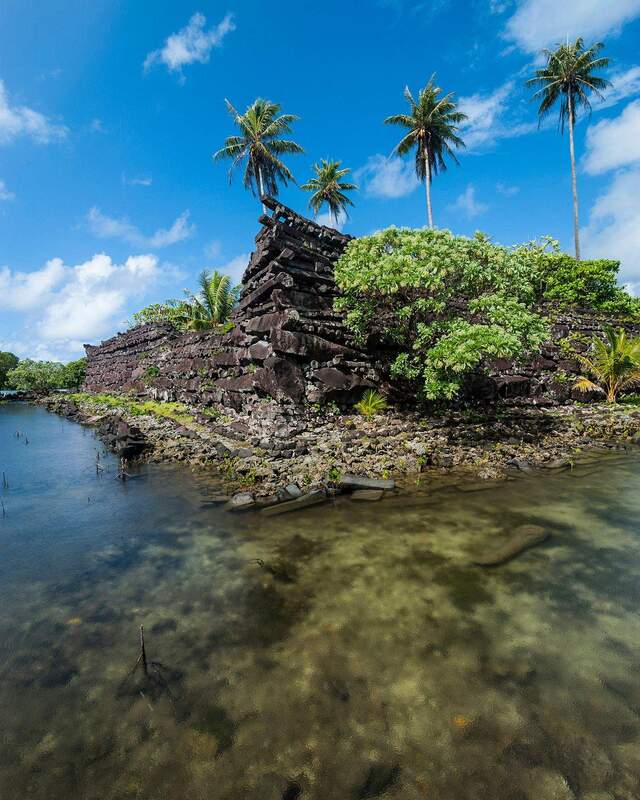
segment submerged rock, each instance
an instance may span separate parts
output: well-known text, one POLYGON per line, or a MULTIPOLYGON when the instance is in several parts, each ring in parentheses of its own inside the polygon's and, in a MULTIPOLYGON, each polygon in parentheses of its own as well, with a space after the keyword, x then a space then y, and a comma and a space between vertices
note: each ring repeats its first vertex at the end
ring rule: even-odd
POLYGON ((249 492, 241 492, 234 495, 228 503, 226 507, 230 510, 235 511, 246 510, 255 506, 256 502, 254 494, 249 492))
POLYGON ((343 475, 339 482, 340 488, 357 490, 358 489, 368 490, 372 489, 381 490, 391 490, 395 488, 395 481, 391 479, 382 479, 370 478, 352 475, 343 475))
POLYGON ((393 786, 396 783, 400 773, 400 766, 397 764, 392 765, 378 764, 374 764, 370 768, 363 784, 355 791, 353 796, 358 800, 363 800, 380 796, 393 786))
POLYGON ((266 515, 277 515, 302 509, 306 507, 318 504, 327 500, 327 493, 323 490, 318 490, 289 501, 285 502, 263 509, 262 513, 266 515))
POLYGON ((484 566, 492 566, 504 563, 514 558, 522 552, 546 541, 551 534, 539 525, 522 525, 515 529, 513 536, 501 546, 494 550, 483 554, 473 559, 473 564, 484 566))
POLYGON ((361 489, 354 491, 351 495, 351 499, 357 501, 377 501, 383 498, 384 490, 378 489, 361 489))

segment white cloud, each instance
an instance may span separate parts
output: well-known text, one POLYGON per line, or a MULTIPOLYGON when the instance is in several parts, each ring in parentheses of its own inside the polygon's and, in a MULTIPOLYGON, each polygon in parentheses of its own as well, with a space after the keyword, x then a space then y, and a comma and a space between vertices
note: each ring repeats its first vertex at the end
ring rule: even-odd
POLYGON ((168 229, 159 229, 150 236, 146 236, 134 225, 125 219, 112 218, 102 213, 97 207, 92 207, 88 213, 86 218, 90 229, 93 234, 101 238, 116 238, 136 246, 151 249, 158 249, 184 240, 192 236, 195 231, 195 225, 189 224, 189 211, 184 211, 168 229))
POLYGON ((205 245, 204 250, 205 257, 212 260, 218 258, 221 252, 222 248, 221 243, 217 240, 213 240, 205 245))
POLYGON ((512 119, 505 119, 513 107, 513 97, 515 86, 515 81, 509 80, 492 92, 485 94, 478 93, 460 98, 459 103, 459 109, 469 117, 462 126, 460 135, 469 149, 493 145, 498 139, 516 137, 530 132, 536 129, 537 123, 533 121, 522 122, 512 119))
POLYGON ((134 177, 130 179, 126 179, 123 175, 123 182, 128 185, 135 186, 150 187, 153 183, 153 178, 150 176, 144 176, 134 177))
POLYGON ((65 270, 61 259, 54 258, 46 263, 42 269, 28 273, 20 272, 12 272, 7 266, 0 268, 0 308, 22 311, 41 306, 46 298, 56 286, 60 284, 64 278, 65 270))
POLYGON ((326 226, 342 231, 347 221, 347 215, 343 212, 338 214, 337 220, 336 221, 328 211, 318 215, 315 220, 317 224, 326 226))
POLYGON ((196 62, 201 63, 208 63, 212 49, 221 45, 226 34, 236 29, 232 16, 228 13, 218 25, 206 30, 206 17, 200 13, 196 13, 190 19, 187 25, 176 33, 171 34, 166 40, 164 46, 148 54, 144 62, 144 70, 147 71, 156 64, 164 64, 171 72, 178 72, 183 80, 182 71, 183 66, 196 62))
POLYGON ((519 193, 520 187, 512 185, 507 184, 500 181, 496 183, 496 190, 501 194, 506 197, 510 197, 515 195, 519 193))
POLYGON ((640 99, 628 104, 620 115, 612 119, 607 119, 589 127, 586 136, 586 152, 583 162, 583 167, 588 174, 596 175, 611 170, 631 165, 640 161, 640 99))
POLYGON ((81 344, 112 333, 121 320, 129 300, 140 296, 165 273, 155 256, 149 255, 130 256, 121 264, 114 263, 107 254, 97 254, 87 261, 74 266, 66 266, 60 258, 51 259, 40 269, 29 273, 13 272, 7 267, 0 270, 0 308, 26 313, 25 321, 30 343, 25 354, 44 358, 43 352, 46 347, 48 358, 68 358, 82 354, 81 344))
POLYGON ((91 120, 89 127, 92 132, 99 133, 107 133, 103 123, 101 119, 96 117, 91 120))
POLYGON ((4 181, 0 179, 0 201, 7 201, 15 199, 15 194, 8 190, 4 181))
POLYGON ((622 263, 620 276, 623 281, 639 288, 640 282, 640 193, 637 189, 640 185, 640 166, 617 173, 606 192, 597 201, 591 210, 588 226, 582 230, 582 242, 584 255, 589 258, 601 257, 619 259, 622 263))
POLYGON ((67 128, 61 125, 52 123, 45 115, 25 106, 11 106, 3 80, 0 80, 0 144, 7 144, 24 135, 38 143, 44 144, 65 138, 68 132, 67 128))
POLYGON ((212 268, 231 277, 233 285, 237 285, 241 283, 242 277, 250 259, 250 253, 242 253, 223 264, 212 268))
POLYGON ((640 94, 640 66, 634 66, 623 72, 618 71, 609 75, 609 79, 612 85, 606 92, 605 101, 594 103, 594 110, 601 110, 612 106, 624 99, 640 94))
POLYGON ((419 184, 415 174, 414 161, 405 161, 396 157, 387 158, 379 153, 370 157, 364 166, 354 172, 354 178, 362 186, 366 195, 377 198, 389 198, 393 199, 405 196, 411 193, 419 184))
POLYGON ((476 199, 475 187, 470 183, 463 193, 458 196, 455 202, 448 207, 448 210, 461 213, 469 218, 474 218, 484 213, 488 210, 488 205, 481 202, 476 199))
POLYGON ((581 36, 589 41, 617 33, 625 23, 633 19, 640 14, 640 0, 561 0, 520 0, 517 9, 508 21, 504 35, 509 40, 528 53, 536 53, 545 47, 551 46, 567 37, 571 39, 581 36))

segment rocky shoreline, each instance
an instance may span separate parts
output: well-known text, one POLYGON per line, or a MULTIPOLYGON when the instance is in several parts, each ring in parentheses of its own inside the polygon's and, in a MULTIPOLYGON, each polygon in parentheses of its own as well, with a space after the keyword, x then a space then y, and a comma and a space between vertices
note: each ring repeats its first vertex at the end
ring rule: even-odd
POLYGON ((480 412, 452 411, 434 416, 390 412, 370 418, 331 412, 308 411, 291 417, 274 403, 265 402, 260 414, 245 415, 225 408, 223 414, 195 408, 178 420, 151 413, 132 413, 124 397, 120 408, 112 397, 104 404, 99 396, 83 398, 57 395, 38 400, 51 411, 94 428, 107 446, 127 459, 155 462, 178 461, 194 467, 205 466, 218 470, 225 494, 238 508, 293 500, 320 491, 358 490, 372 493, 362 499, 379 499, 391 478, 401 486, 421 485, 453 472, 466 481, 493 481, 536 469, 569 469, 591 450, 609 451, 635 447, 640 443, 640 410, 633 406, 575 405, 547 409, 498 407, 480 412), (380 481, 350 487, 344 476, 360 476, 380 481))

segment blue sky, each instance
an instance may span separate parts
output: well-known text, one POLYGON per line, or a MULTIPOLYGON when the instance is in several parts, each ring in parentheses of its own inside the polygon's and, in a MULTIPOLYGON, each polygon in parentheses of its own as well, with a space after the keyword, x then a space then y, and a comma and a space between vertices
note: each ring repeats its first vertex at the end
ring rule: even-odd
MULTIPOLYGON (((435 224, 465 235, 481 229, 506 245, 551 234, 570 252, 572 244, 568 142, 551 122, 538 131, 534 105, 522 83, 535 67, 540 49, 568 36, 605 40, 614 90, 576 130, 584 256, 613 256, 623 260, 622 280, 640 290, 640 0, 432 0, 368 0, 270 3, 247 0, 157 0, 153 3, 108 0, 3 0, 0 12, 0 347, 24 356, 65 359, 82 355, 82 342, 95 342, 123 328, 130 313, 146 303, 180 295, 203 267, 223 269, 240 278, 258 228, 259 204, 242 186, 239 174, 229 186, 226 165, 212 163, 211 155, 233 131, 223 98, 242 109, 260 95, 299 116, 293 135, 306 151, 288 162, 300 184, 309 177, 312 163, 324 157, 337 158, 353 170, 360 188, 346 231, 358 236, 389 225, 422 226, 425 222, 424 191, 414 181, 410 164, 389 158, 399 133, 382 122, 387 115, 404 110, 403 86, 417 91, 435 71, 439 85, 456 94, 469 117, 462 134, 468 145, 457 166, 436 178, 433 191, 435 224)), ((294 185, 281 193, 283 201, 305 214, 308 197, 294 185)))

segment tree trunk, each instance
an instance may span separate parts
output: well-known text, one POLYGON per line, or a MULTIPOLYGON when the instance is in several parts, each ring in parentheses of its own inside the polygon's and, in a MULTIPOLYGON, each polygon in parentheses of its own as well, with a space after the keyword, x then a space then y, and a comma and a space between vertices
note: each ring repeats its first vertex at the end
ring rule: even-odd
POLYGON ((579 261, 581 257, 580 251, 579 230, 579 214, 575 158, 574 137, 573 100, 570 91, 568 95, 569 121, 569 135, 571 166, 572 182, 573 204, 574 228, 575 251, 576 259, 579 261))
MULTIPOLYGON (((262 173, 260 166, 258 165, 257 170, 258 185, 260 196, 261 203, 264 195, 264 189, 262 173)), ((267 209, 263 202, 262 207, 263 213, 267 214, 267 209)))
POLYGON ((431 166, 426 146, 424 149, 425 173, 426 196, 427 202, 427 211, 428 225, 430 229, 433 229, 433 219, 431 199, 431 166))

